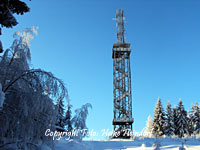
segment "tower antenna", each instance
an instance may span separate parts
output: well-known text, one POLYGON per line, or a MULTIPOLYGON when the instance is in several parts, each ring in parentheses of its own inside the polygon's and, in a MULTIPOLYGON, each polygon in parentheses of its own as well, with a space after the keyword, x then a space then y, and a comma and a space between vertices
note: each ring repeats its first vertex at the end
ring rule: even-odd
POLYGON ((117 32, 117 43, 125 43, 125 34, 124 21, 125 19, 124 14, 124 10, 122 9, 117 9, 116 14, 116 18, 117 32))

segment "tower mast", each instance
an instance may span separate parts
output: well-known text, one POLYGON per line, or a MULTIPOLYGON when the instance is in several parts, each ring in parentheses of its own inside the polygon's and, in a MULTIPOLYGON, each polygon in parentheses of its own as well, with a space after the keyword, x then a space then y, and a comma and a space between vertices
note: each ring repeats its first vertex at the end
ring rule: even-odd
POLYGON ((116 12, 117 35, 117 43, 113 44, 112 54, 113 64, 113 94, 114 112, 114 116, 112 124, 114 125, 114 131, 120 132, 120 136, 118 137, 114 137, 113 135, 113 138, 130 138, 130 136, 125 134, 126 130, 132 131, 133 118, 132 117, 132 105, 131 84, 131 80, 130 59, 130 52, 131 54, 130 44, 126 43, 125 40, 124 16, 124 10, 118 9, 116 12))

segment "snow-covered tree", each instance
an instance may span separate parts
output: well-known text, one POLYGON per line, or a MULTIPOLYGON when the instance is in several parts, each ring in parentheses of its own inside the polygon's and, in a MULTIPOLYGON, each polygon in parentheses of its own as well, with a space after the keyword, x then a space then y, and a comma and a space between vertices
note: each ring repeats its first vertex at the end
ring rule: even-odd
POLYGON ((164 133, 165 128, 164 130, 165 119, 165 115, 162 105, 161 100, 162 99, 158 98, 157 103, 154 110, 153 126, 152 133, 154 136, 163 136, 165 132, 164 133))
POLYGON ((192 119, 193 130, 193 134, 196 135, 200 133, 200 114, 199 107, 197 103, 195 103, 195 105, 193 107, 191 121, 192 119))
POLYGON ((152 137, 152 132, 153 120, 151 116, 152 115, 149 115, 146 123, 145 132, 145 136, 148 137, 152 137))
POLYGON ((2 90, 5 94, 5 98, 2 110, 0 110, 0 141, 2 149, 8 149, 8 147, 12 147, 9 149, 30 149, 37 148, 37 145, 42 143, 47 145, 53 148, 53 138, 45 136, 45 132, 48 127, 51 131, 55 131, 55 127, 57 111, 53 102, 54 99, 63 98, 67 97, 67 92, 62 81, 54 76, 52 73, 39 69, 30 69, 29 65, 31 56, 30 53, 30 38, 32 38, 36 28, 26 29, 26 30, 22 32, 17 32, 15 35, 15 39, 11 47, 4 52, 2 57, 0 57, 0 82, 2 86, 2 90))
POLYGON ((185 110, 181 99, 180 98, 177 110, 177 133, 178 137, 182 138, 182 136, 183 138, 185 134, 188 135, 189 135, 189 131, 188 130, 189 128, 188 123, 187 112, 185 110))
POLYGON ((71 118, 72 120, 72 114, 71 110, 72 106, 69 102, 68 100, 66 115, 65 116, 65 124, 68 132, 69 130, 69 132, 72 131, 72 123, 71 118))
POLYGON ((193 117, 192 116, 193 112, 192 114, 193 110, 193 104, 191 108, 192 111, 191 112, 189 111, 187 112, 188 124, 188 128, 189 136, 193 135, 194 129, 194 127, 192 119, 193 117))
POLYGON ((178 121, 178 113, 176 105, 175 107, 174 105, 173 109, 172 113, 173 111, 173 118, 172 116, 173 120, 174 128, 173 126, 174 129, 174 135, 176 135, 177 137, 178 133, 178 125, 177 127, 178 121))
POLYGON ((64 104, 62 99, 58 99, 56 106, 57 108, 58 113, 57 117, 57 121, 56 125, 62 128, 64 128, 65 124, 64 115, 64 104))
MULTIPOLYGON (((93 107, 92 106, 92 105, 88 103, 86 103, 86 104, 82 106, 82 107, 75 110, 75 115, 72 119, 73 126, 76 130, 80 131, 81 129, 82 131, 85 130, 84 132, 85 132, 86 134, 88 129, 86 125, 86 121, 88 114, 88 109, 93 107)), ((78 137, 74 137, 77 138, 79 139, 77 140, 83 140, 81 139, 87 135, 80 132, 78 137)))
POLYGON ((170 105, 169 100, 166 107, 166 114, 165 129, 165 134, 166 136, 170 136, 174 135, 174 126, 173 115, 171 107, 171 103, 170 105))

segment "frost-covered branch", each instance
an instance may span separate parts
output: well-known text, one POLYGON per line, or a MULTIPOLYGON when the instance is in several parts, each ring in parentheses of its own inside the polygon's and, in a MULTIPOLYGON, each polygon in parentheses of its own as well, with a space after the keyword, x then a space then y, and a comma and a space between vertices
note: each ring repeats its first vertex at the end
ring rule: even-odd
POLYGON ((26 81, 33 86, 34 90, 42 90, 43 94, 50 96, 51 96, 63 99, 63 98, 68 96, 68 94, 67 90, 64 85, 63 81, 54 76, 52 73, 44 71, 45 70, 37 69, 32 69, 24 72, 8 83, 6 87, 2 90, 5 94, 6 92, 6 91, 18 81, 21 79, 26 78, 26 81), (31 77, 33 78, 30 78, 31 77), (37 83, 38 82, 40 83, 37 83))

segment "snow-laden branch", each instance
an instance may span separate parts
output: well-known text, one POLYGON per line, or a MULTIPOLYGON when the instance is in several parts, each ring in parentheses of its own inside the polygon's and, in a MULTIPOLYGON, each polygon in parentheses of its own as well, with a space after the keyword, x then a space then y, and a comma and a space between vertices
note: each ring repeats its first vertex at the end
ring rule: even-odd
POLYGON ((68 94, 67 90, 64 85, 63 81, 54 76, 52 73, 44 71, 45 70, 37 69, 32 69, 30 70, 24 71, 23 73, 15 78, 9 82, 6 87, 1 90, 5 93, 6 93, 9 88, 13 86, 16 82, 22 79, 26 79, 26 82, 28 82, 30 86, 31 85, 35 92, 38 91, 40 91, 45 95, 56 97, 60 99, 62 99, 68 96, 68 94))

